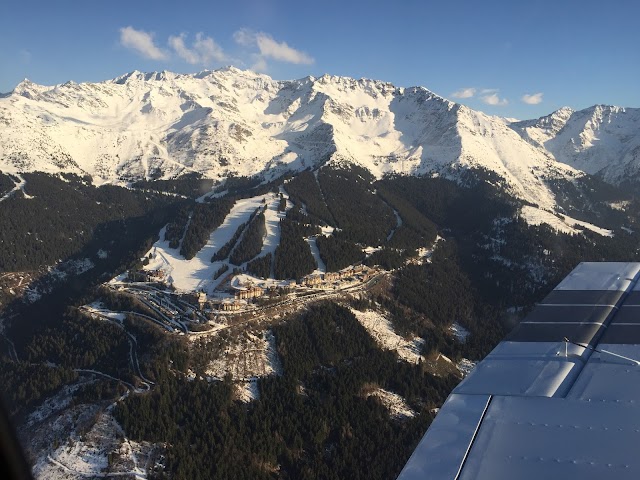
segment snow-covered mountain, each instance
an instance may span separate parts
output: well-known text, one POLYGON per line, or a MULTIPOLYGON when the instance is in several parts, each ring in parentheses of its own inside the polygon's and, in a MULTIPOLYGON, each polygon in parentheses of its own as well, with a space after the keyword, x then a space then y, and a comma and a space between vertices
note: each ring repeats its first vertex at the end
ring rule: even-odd
POLYGON ((267 76, 231 67, 191 74, 133 72, 101 83, 66 83, 47 88, 25 80, 0 100, 0 171, 67 171, 90 174, 96 183, 117 183, 143 178, 167 178, 194 171, 213 179, 262 173, 271 178, 288 170, 300 170, 326 162, 356 162, 378 176, 388 172, 450 174, 463 167, 484 167, 500 175, 514 194, 545 209, 553 209, 556 200, 544 180, 580 176, 582 171, 600 175, 613 183, 640 171, 640 110, 596 106, 576 113, 566 108, 538 120, 513 123, 502 118, 489 116, 445 99, 421 87, 403 88, 379 81, 330 76, 308 77, 294 81, 276 81, 267 76))
POLYGON ((521 133, 522 137, 537 147, 548 152, 558 161, 590 174, 601 176, 604 180, 615 184, 637 176, 640 171, 640 109, 597 105, 580 111, 575 111, 566 107, 538 120, 525 121, 512 124, 513 128, 521 133))

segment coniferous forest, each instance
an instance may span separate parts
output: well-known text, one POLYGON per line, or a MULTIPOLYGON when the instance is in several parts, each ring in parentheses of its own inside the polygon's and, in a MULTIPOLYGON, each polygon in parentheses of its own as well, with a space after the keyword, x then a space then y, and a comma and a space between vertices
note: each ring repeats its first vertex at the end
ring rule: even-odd
POLYGON ((304 238, 314 234, 320 233, 318 227, 308 226, 298 222, 293 221, 286 217, 280 221, 281 236, 280 243, 276 249, 274 259, 275 278, 282 279, 298 279, 314 271, 318 267, 307 243, 304 238))
POLYGON ((233 250, 229 258, 231 262, 236 265, 240 265, 245 262, 252 259, 260 253, 262 249, 264 237, 266 233, 265 215, 264 212, 260 212, 251 219, 242 237, 239 242, 233 250))
POLYGON ((252 260, 248 263, 246 267, 248 272, 260 278, 267 278, 270 276, 272 260, 273 256, 270 252, 268 254, 258 257, 252 260))
POLYGON ((371 338, 347 309, 330 303, 317 306, 300 318, 275 329, 278 352, 282 358, 284 375, 260 380, 260 398, 247 406, 234 402, 231 378, 212 384, 185 381, 166 373, 158 377, 159 386, 150 395, 132 396, 119 404, 116 415, 133 439, 169 442, 172 446, 168 453, 165 473, 176 478, 289 478, 293 479, 394 478, 432 418, 429 409, 441 404, 458 379, 428 375, 420 366, 397 363, 396 355, 379 350, 371 338), (401 393, 421 414, 405 421, 390 421, 388 411, 374 398, 366 395, 373 385, 401 393))
POLYGON ((211 199, 206 203, 196 204, 193 210, 192 215, 188 223, 180 251, 181 254, 188 260, 194 257, 197 252, 201 250, 206 243, 212 231, 221 225, 233 206, 234 202, 232 199, 222 198, 220 199, 211 199))
MULTIPOLYGON (((615 195, 590 193, 589 182, 577 183, 565 205, 585 214, 589 203, 600 220, 611 227, 631 226, 606 238, 588 230, 572 235, 560 233, 545 225, 531 226, 520 217, 521 202, 496 187, 498 180, 486 171, 467 172, 458 183, 444 178, 389 176, 377 181, 357 168, 325 168, 263 185, 251 178, 237 178, 227 187, 232 196, 194 203, 200 180, 194 177, 183 183, 144 183, 137 189, 92 186, 85 177, 24 174, 26 195, 18 190, 0 204, 1 271, 10 273, 89 257, 94 266, 85 272, 49 280, 52 273, 41 278, 41 297, 32 303, 17 301, 2 306, 10 313, 0 344, 0 375, 10 413, 19 423, 47 398, 82 379, 85 383, 72 393, 72 404, 94 403, 105 407, 120 398, 113 412, 130 440, 161 444, 163 460, 154 467, 153 477, 182 479, 235 478, 296 479, 395 478, 433 418, 432 408, 438 408, 461 377, 444 372, 435 375, 429 363, 441 353, 453 360, 482 358, 507 334, 509 311, 526 311, 582 260, 638 261, 640 236, 634 229, 640 219, 640 206, 632 197, 626 200, 625 220, 607 205, 615 195), (197 253, 239 198, 277 191, 282 185, 295 205, 280 222, 281 241, 274 254, 259 256, 264 234, 264 214, 259 212, 237 233, 227 253, 258 277, 299 278, 317 269, 307 238, 313 235, 329 272, 360 262, 387 270, 379 284, 360 294, 317 303, 265 320, 265 324, 228 325, 217 338, 222 353, 228 340, 272 331, 281 372, 257 379, 258 398, 248 403, 239 401, 237 378, 208 379, 201 369, 203 353, 182 335, 168 333, 150 320, 159 316, 130 293, 100 286, 127 268, 137 268, 165 224, 167 240, 189 259, 197 253), (399 336, 421 336, 424 361, 414 364, 400 360, 394 351, 382 349, 356 319, 357 309, 383 312, 399 336), (372 392, 382 389, 401 395, 416 416, 396 419, 372 392), (127 312, 120 324, 90 317, 80 307, 97 300, 111 310, 127 312), (142 394, 140 376, 130 360, 131 336, 135 339, 140 372, 154 384, 142 394), (457 341, 448 330, 454 320, 471 332, 465 343, 457 341), (336 227, 333 236, 319 235, 324 224, 336 227), (113 378, 95 376, 87 371, 98 371, 113 378)), ((9 177, 0 175, 0 192, 16 185, 9 177)), ((224 276, 229 268, 226 263, 215 275, 224 276)))

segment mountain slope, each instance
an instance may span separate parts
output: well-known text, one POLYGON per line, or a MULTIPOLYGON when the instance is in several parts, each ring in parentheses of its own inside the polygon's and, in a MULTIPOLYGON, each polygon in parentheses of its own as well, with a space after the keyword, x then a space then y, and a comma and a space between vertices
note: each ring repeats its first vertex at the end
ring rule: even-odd
POLYGON ((545 117, 535 120, 514 123, 510 126, 521 134, 523 138, 552 156, 558 161, 590 174, 599 176, 611 183, 617 184, 631 177, 637 176, 640 169, 640 108, 624 108, 612 106, 597 105, 580 111, 574 111, 567 107, 561 109, 545 117))
POLYGON ((101 83, 67 83, 48 88, 25 80, 0 101, 0 169, 8 172, 41 171, 51 172, 66 171, 92 175, 94 183, 122 183, 140 179, 170 178, 193 171, 218 181, 233 175, 262 174, 270 179, 287 171, 300 171, 326 162, 359 164, 379 178, 386 173, 421 174, 435 173, 455 177, 458 170, 472 168, 496 172, 511 195, 551 212, 557 205, 548 181, 580 178, 585 172, 601 174, 607 180, 616 182, 639 170, 640 135, 637 128, 638 111, 599 106, 580 112, 562 110, 536 121, 513 123, 475 111, 445 99, 421 87, 401 88, 384 82, 325 75, 292 81, 276 81, 267 76, 230 67, 191 75, 166 72, 143 73, 135 72, 101 83))

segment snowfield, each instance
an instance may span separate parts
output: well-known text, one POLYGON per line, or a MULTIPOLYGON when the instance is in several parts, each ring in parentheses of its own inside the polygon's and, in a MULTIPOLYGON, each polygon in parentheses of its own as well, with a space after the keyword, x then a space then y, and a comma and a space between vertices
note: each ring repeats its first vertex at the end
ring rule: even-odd
POLYGON ((457 367, 464 377, 468 376, 475 367, 476 366, 478 362, 472 361, 468 359, 464 358, 458 363, 457 367))
POLYGON ((265 214, 265 220, 267 232, 260 255, 274 252, 279 242, 280 233, 279 221, 286 213, 278 212, 279 196, 270 193, 250 198, 238 200, 229 213, 221 226, 212 232, 206 245, 190 260, 186 260, 179 252, 180 248, 173 249, 169 247, 169 242, 164 239, 166 227, 160 231, 160 238, 146 255, 151 254, 152 259, 145 269, 150 270, 161 269, 165 272, 170 283, 180 292, 189 292, 201 290, 211 293, 224 278, 224 275, 213 281, 213 275, 226 261, 210 262, 213 255, 227 242, 232 238, 240 224, 248 221, 250 216, 257 208, 267 206, 265 214))

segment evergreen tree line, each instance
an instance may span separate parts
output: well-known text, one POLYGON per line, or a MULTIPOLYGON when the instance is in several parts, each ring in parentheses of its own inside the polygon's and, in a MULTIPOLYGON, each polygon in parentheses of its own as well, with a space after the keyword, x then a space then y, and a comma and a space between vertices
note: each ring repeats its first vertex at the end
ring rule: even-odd
POLYGON ((229 258, 231 262, 236 265, 240 265, 245 262, 255 257, 261 252, 264 238, 266 234, 266 223, 264 211, 261 211, 251 220, 239 242, 233 250, 229 258))
POLYGON ((145 190, 152 190, 160 192, 165 192, 186 197, 195 199, 211 191, 213 184, 213 180, 202 178, 202 174, 193 172, 180 176, 179 178, 166 180, 143 180, 133 183, 133 188, 145 190))
POLYGON ((316 238, 316 242, 321 258, 325 264, 328 272, 336 272, 350 265, 357 264, 363 261, 365 257, 361 247, 353 243, 331 236, 320 235, 316 238))
POLYGON ((374 252, 364 260, 364 264, 372 267, 375 266, 379 266, 386 270, 394 270, 404 266, 408 258, 415 256, 417 251, 413 250, 401 250, 385 247, 374 252))
POLYGON ((230 254, 248 225, 260 211, 260 207, 258 207, 250 216, 247 222, 244 222, 238 226, 231 239, 227 242, 216 252, 212 258, 212 262, 219 261, 226 259, 230 254))
POLYGON ((225 263, 214 273, 213 279, 215 280, 217 279, 229 270, 229 265, 225 263))
POLYGON ((287 218, 293 221, 300 223, 304 225, 320 226, 326 223, 309 213, 304 213, 300 204, 295 203, 293 207, 287 212, 287 218))
POLYGON ((195 205, 194 209, 183 240, 180 252, 187 260, 192 259, 206 244, 212 231, 219 227, 229 213, 235 202, 232 198, 223 197, 225 198, 212 199, 207 203, 199 203, 195 205))
POLYGON ((0 172, 0 198, 6 194, 11 191, 15 186, 15 182, 12 180, 11 176, 0 172))
POLYGON ((280 220, 279 224, 281 235, 279 244, 275 251, 274 266, 274 274, 276 279, 298 279, 314 271, 317 267, 309 246, 304 237, 319 233, 317 229, 292 221, 288 217, 280 220))
POLYGON ((169 247, 174 249, 179 247, 181 239, 185 233, 192 211, 192 205, 185 205, 180 209, 178 213, 167 225, 165 232, 165 241, 169 241, 169 247))
POLYGON ((396 210, 402 220, 402 224, 394 230, 392 236, 387 242, 390 247, 412 250, 432 244, 436 237, 437 233, 437 225, 426 217, 410 202, 398 195, 384 182, 376 182, 377 194, 396 210))
POLYGON ((65 179, 42 173, 23 174, 26 181, 25 190, 32 198, 27 199, 22 195, 13 195, 0 204, 0 272, 38 269, 82 253, 86 256, 93 256, 92 261, 100 261, 94 255, 101 248, 116 255, 115 249, 140 240, 140 233, 173 214, 173 207, 168 207, 175 199, 162 196, 154 196, 114 186, 93 187, 88 179, 66 174, 65 179))
POLYGON ((273 256, 271 253, 267 253, 267 254, 256 258, 247 263, 246 269, 251 274, 265 279, 270 277, 271 267, 273 256))
POLYGON ((340 229, 335 235, 347 241, 365 246, 376 246, 383 245, 388 235, 396 226, 396 218, 391 208, 378 196, 372 190, 372 184, 375 179, 369 172, 360 167, 352 166, 348 168, 331 168, 325 167, 319 170, 318 179, 328 208, 340 229))
POLYGON ((637 188, 617 187, 610 184, 595 176, 585 175, 584 177, 571 179, 571 181, 564 179, 550 179, 546 182, 555 195, 559 207, 568 215, 573 218, 598 225, 605 228, 612 229, 628 226, 630 214, 637 217, 640 205, 637 199, 637 188), (625 209, 617 209, 612 207, 612 203, 619 203, 624 201, 625 209))
POLYGON ((278 212, 285 212, 286 210, 287 203, 287 199, 284 197, 282 193, 280 193, 280 197, 278 205, 278 212))
POLYGON ((325 224, 333 225, 335 222, 326 204, 319 186, 313 172, 305 170, 286 183, 284 187, 292 200, 299 205, 305 204, 308 213, 318 218, 325 224))
POLYGON ((284 375, 259 379, 260 398, 247 405, 235 401, 234 386, 229 375, 221 382, 187 381, 168 371, 157 376, 157 386, 147 395, 131 395, 117 405, 115 414, 129 438, 139 441, 161 442, 168 445, 163 471, 155 473, 178 479, 233 478, 345 479, 395 478, 431 422, 430 409, 441 404, 458 380, 452 377, 436 377, 425 373, 421 366, 399 362, 395 353, 381 351, 349 311, 334 304, 323 304, 275 329, 277 348, 283 361, 284 375), (400 421, 391 420, 385 406, 365 393, 374 385, 402 394, 419 414, 414 417, 400 421))
POLYGON ((71 309, 64 318, 61 325, 45 328, 41 331, 34 334, 25 350, 27 360, 34 363, 52 362, 57 365, 68 367, 99 370, 117 377, 134 381, 129 363, 129 344, 125 333, 118 327, 110 323, 92 318, 82 314, 76 309, 71 309))
POLYGON ((247 226, 248 222, 243 222, 238 226, 231 239, 222 246, 213 256, 211 260, 213 262, 220 261, 228 258, 231 252, 247 226))
MULTIPOLYGON (((576 236, 552 230, 548 225, 530 226, 518 213, 523 203, 511 197, 496 185, 498 181, 491 172, 476 170, 464 175, 466 187, 442 178, 408 177, 387 178, 376 183, 380 195, 392 194, 410 204, 421 214, 447 230, 447 241, 455 241, 460 263, 471 282, 486 301, 498 308, 511 305, 526 306, 538 301, 581 261, 635 261, 640 257, 635 246, 640 240, 640 233, 619 231, 612 237, 601 236, 586 229, 576 236)), ((624 191, 611 192, 615 187, 609 186, 600 197, 594 191, 591 201, 585 196, 587 203, 607 202, 611 199, 625 198, 624 191)), ((628 197, 626 224, 635 225, 640 217, 633 198, 628 197)), ((586 187, 579 185, 578 198, 586 187)))
POLYGON ((38 365, 23 361, 15 362, 0 358, 0 385, 2 385, 2 399, 10 417, 18 424, 22 421, 23 415, 61 387, 76 380, 78 375, 69 367, 48 365, 38 365))

